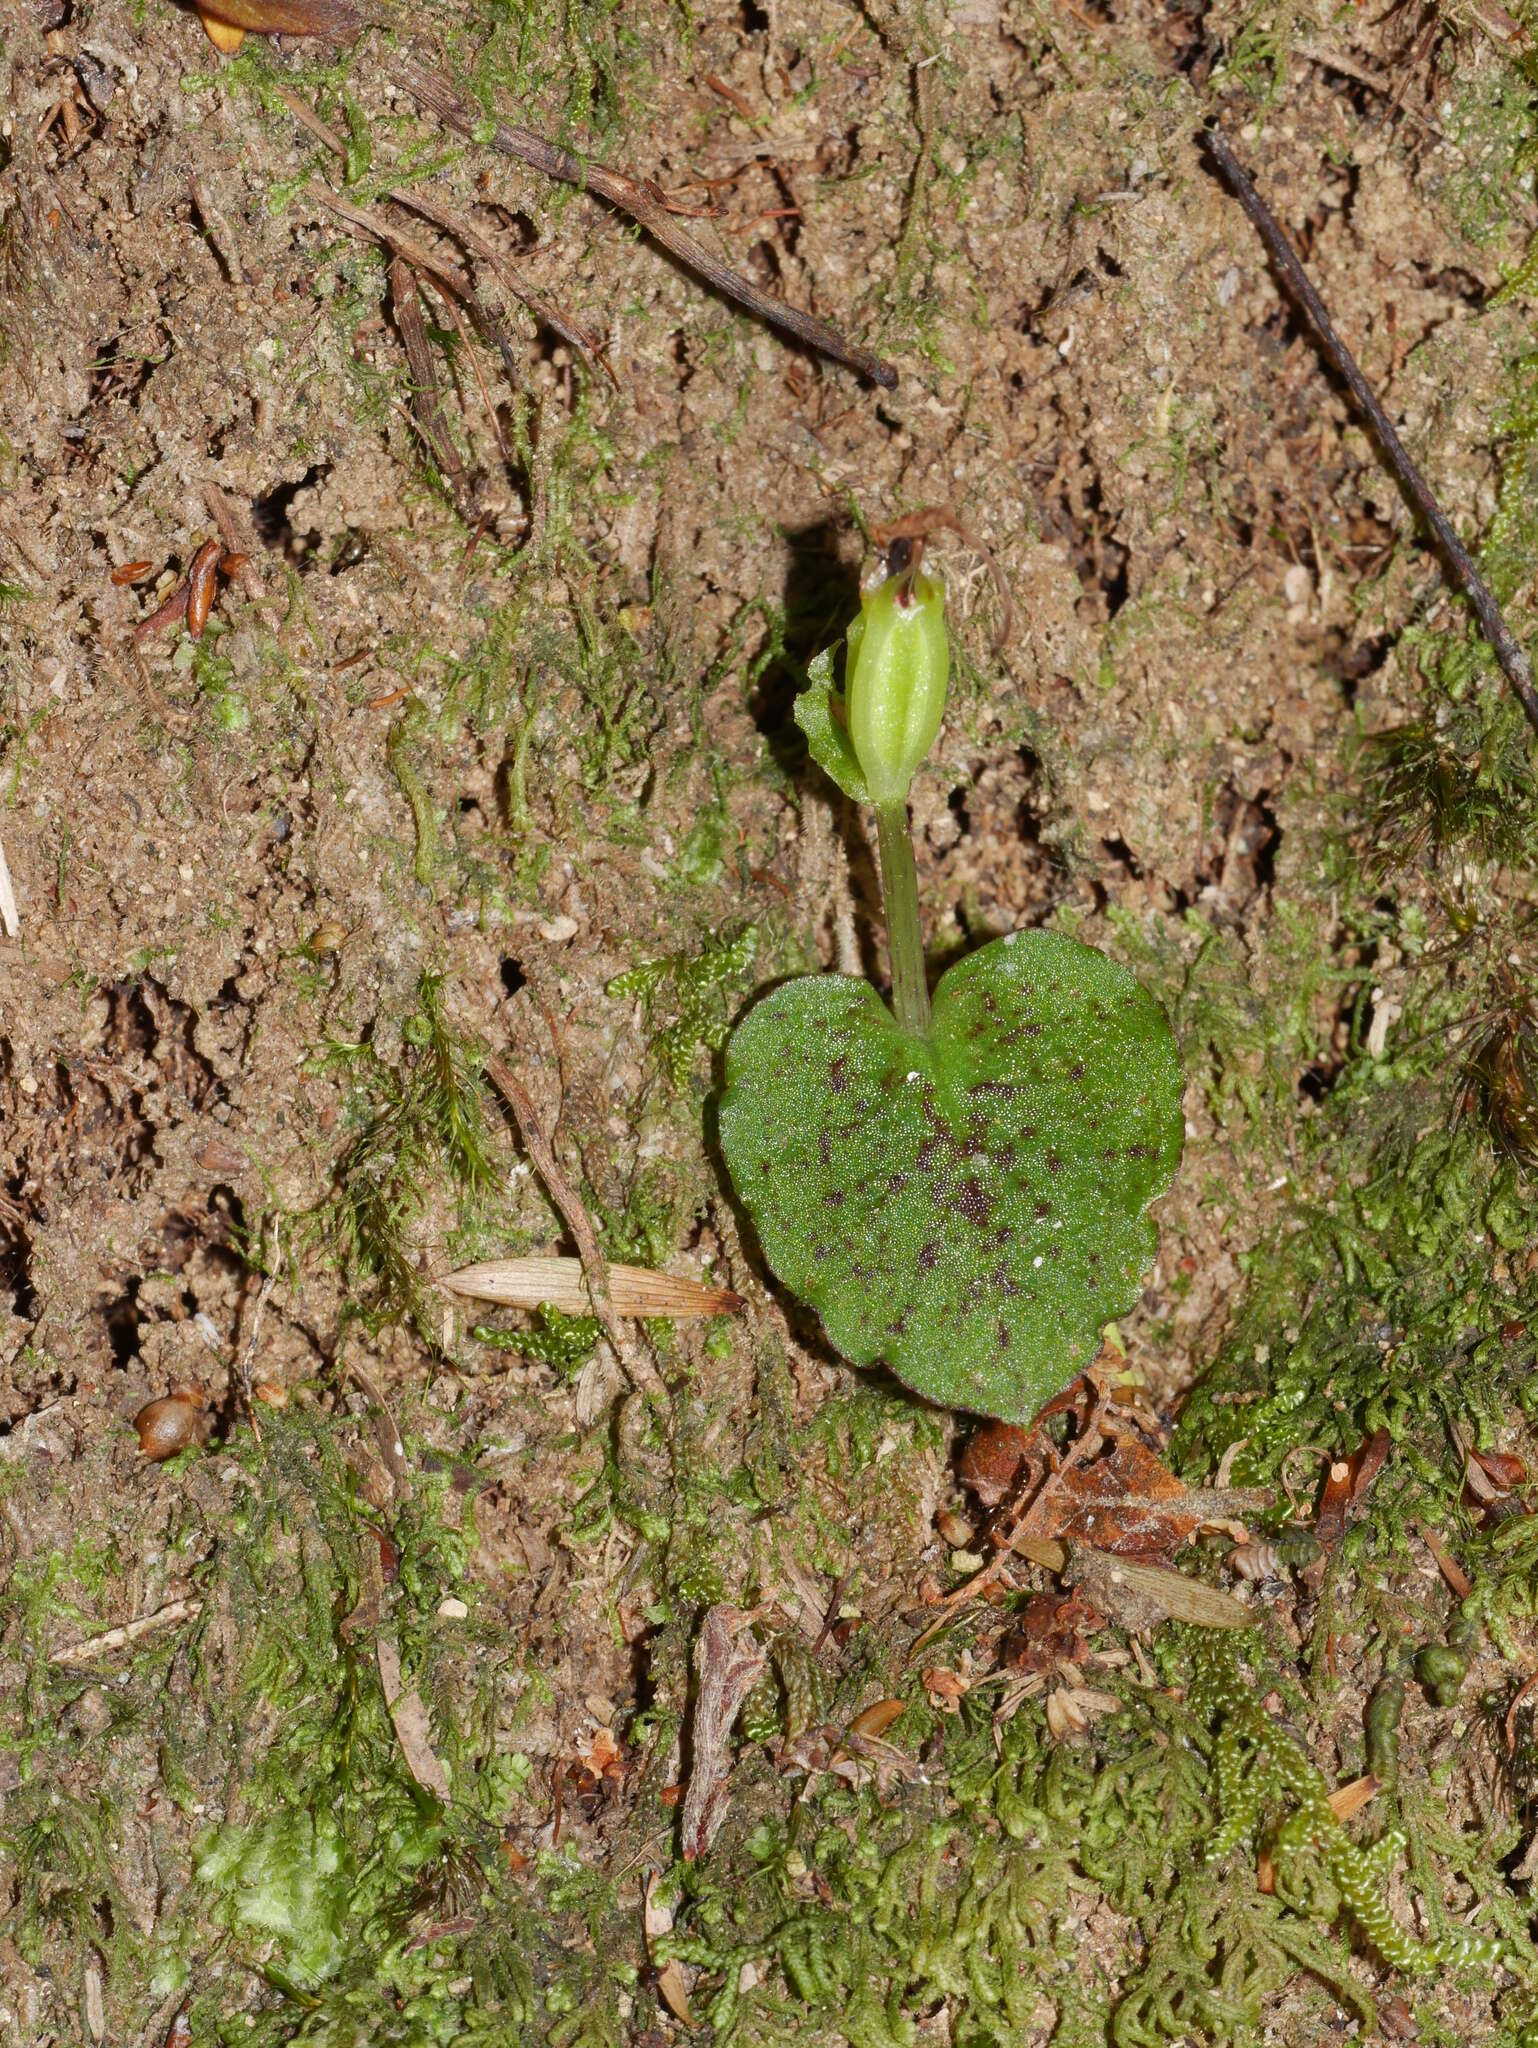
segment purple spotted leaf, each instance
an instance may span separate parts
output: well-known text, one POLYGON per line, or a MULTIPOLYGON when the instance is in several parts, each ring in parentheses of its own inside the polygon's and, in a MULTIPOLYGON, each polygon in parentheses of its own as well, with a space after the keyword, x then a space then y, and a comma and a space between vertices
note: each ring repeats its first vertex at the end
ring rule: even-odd
POLYGON ((884 1363, 911 1388, 942 1405, 1023 1423, 1095 1357, 1104 1324, 1133 1305, 1157 1244, 1148 1204, 1167 1189, 1180 1158, 1182 1073, 1164 1012, 1127 971, 1089 946, 1040 930, 996 941, 952 967, 937 986, 929 1038, 906 1036, 868 983, 836 975, 785 982, 750 1009, 729 1043, 719 1131, 726 1162, 773 1272, 819 1312, 831 1342, 854 1364, 884 1363))

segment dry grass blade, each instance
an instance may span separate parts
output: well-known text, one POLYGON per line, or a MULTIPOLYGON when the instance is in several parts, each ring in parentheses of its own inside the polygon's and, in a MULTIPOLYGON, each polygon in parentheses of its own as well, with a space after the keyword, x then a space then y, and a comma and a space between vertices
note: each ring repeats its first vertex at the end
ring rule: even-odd
MULTIPOLYGON (((828 324, 775 299, 712 257, 699 241, 678 223, 655 188, 600 163, 584 160, 524 128, 498 123, 489 138, 491 148, 525 163, 548 177, 593 192, 629 216, 681 263, 735 303, 819 353, 841 362, 886 389, 896 387, 898 373, 891 364, 847 340, 828 324)), ((476 141, 484 118, 480 110, 462 98, 447 80, 402 58, 391 67, 391 77, 450 128, 476 141)))
POLYGON ((49 1664, 66 1666, 89 1662, 98 1657, 132 1645, 150 1635, 178 1625, 199 1615, 203 1605, 201 1598, 184 1598, 170 1601, 154 1612, 113 1628, 80 1643, 50 1652, 49 1664))
MULTIPOLYGON (((442 1276, 438 1284, 448 1292, 468 1298, 531 1310, 547 1305, 571 1314, 591 1314, 591 1302, 581 1260, 575 1257, 531 1257, 481 1262, 442 1276)), ((608 1268, 609 1296, 616 1314, 627 1317, 689 1319, 741 1312, 743 1298, 727 1288, 709 1286, 695 1279, 612 1262, 608 1268)))

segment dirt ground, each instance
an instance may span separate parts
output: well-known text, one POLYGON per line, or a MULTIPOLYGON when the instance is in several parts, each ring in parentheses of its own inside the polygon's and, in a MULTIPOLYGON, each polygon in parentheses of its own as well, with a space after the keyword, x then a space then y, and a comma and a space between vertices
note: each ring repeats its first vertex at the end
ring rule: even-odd
POLYGON ((1526 914, 1533 794, 1520 724, 1393 483, 1198 143, 1220 117, 1520 634, 1531 629, 1532 303, 1515 272, 1538 220, 1530 39, 1502 7, 1122 0, 793 0, 617 9, 605 0, 450 0, 374 13, 355 46, 253 35, 231 56, 167 0, 19 0, 0 27, 0 829, 18 920, 0 943, 0 2034, 9 2043, 846 2041, 1303 2042, 1335 2028, 1434 2042, 1538 2039, 1527 1673, 1538 1667, 1521 1455, 1531 1268, 1526 914), (1141 1300, 1110 1341, 1183 1479, 1266 1489, 1254 1534, 1317 1518, 1320 1476, 1386 1430, 1388 1465, 1312 1579, 1281 1561, 1253 1597, 1214 1536, 1186 1564, 1267 1609, 1245 1697, 1331 1785, 1381 1769, 1367 1702, 1400 1688, 1403 1774, 1295 1884, 1263 1882, 1301 1778, 1245 1834, 1217 1730, 1250 1725, 1230 1702, 1199 1728, 1189 1635, 1133 1617, 1022 1658, 1043 1569, 913 1646, 989 1548, 955 1460, 974 1427, 842 1363, 744 1243, 713 1137, 725 1029, 764 982, 821 967, 884 975, 872 834, 808 759, 791 714, 810 657, 842 635, 883 525, 927 506, 955 638, 951 706, 912 810, 931 961, 1046 923, 1124 959, 1168 1007, 1187 1071, 1186 1151, 1141 1300), (578 1248, 483 1061, 517 1076, 610 1257, 723 1283, 746 1301, 733 1317, 626 1328, 628 1381, 586 1320, 476 1307, 435 1284, 468 1261, 578 1248), (719 261, 892 361, 885 391, 736 310, 607 205, 437 124, 400 81, 403 55, 444 72, 488 110, 649 181, 719 261), (723 1605, 749 1613, 763 1675, 730 1739, 731 1803, 715 1846, 685 1860, 678 1806, 700 1751, 703 1617, 723 1605), (203 634, 147 621, 211 539, 229 554, 203 634), (143 1456, 133 1418, 177 1389, 170 1462, 143 1456), (1366 1847, 1399 1829, 1373 1871, 1406 1953, 1361 1904, 1366 1847), (1431 1639, 1463 1662, 1449 1694, 1407 1663, 1431 1639))

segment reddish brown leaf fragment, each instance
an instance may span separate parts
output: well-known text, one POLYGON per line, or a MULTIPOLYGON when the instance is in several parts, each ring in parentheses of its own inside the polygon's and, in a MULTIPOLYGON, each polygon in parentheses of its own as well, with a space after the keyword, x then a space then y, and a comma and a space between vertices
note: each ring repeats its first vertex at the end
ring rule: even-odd
POLYGON ((1448 1551, 1435 1530, 1426 1526, 1421 1532, 1448 1586, 1458 1599, 1467 1599, 1472 1591, 1472 1583, 1461 1567, 1448 1551))
POLYGON ((1078 1663, 1088 1655, 1088 1637, 1104 1624, 1098 1611, 1076 1591, 1064 1595, 1034 1594, 1022 1609, 1016 1630, 1005 1640, 1003 1662, 1024 1674, 1047 1671, 1062 1663, 1078 1663))
POLYGON ((1030 1461, 1033 1432, 1020 1426, 999 1422, 988 1422, 978 1429, 969 1440, 958 1461, 958 1471, 962 1484, 987 1508, 997 1507, 1014 1489, 1030 1461))
POLYGON ((883 1698, 862 1710, 849 1724, 847 1733, 855 1737, 878 1738, 905 1712, 905 1702, 895 1698, 883 1698))
POLYGON ((1359 1503, 1382 1469, 1391 1447, 1391 1436, 1387 1428, 1381 1428, 1358 1448, 1351 1462, 1351 1505, 1359 1503))
POLYGON ((1324 1552, 1327 1556, 1337 1550, 1344 1535, 1347 1508, 1352 1498, 1352 1464, 1350 1460, 1338 1459, 1330 1465, 1320 1497, 1313 1530, 1324 1552))
POLYGON ((1497 1494, 1508 1494, 1523 1484, 1527 1476, 1524 1461, 1515 1454, 1492 1451, 1483 1452, 1475 1450, 1470 1453, 1471 1462, 1477 1465, 1497 1494))

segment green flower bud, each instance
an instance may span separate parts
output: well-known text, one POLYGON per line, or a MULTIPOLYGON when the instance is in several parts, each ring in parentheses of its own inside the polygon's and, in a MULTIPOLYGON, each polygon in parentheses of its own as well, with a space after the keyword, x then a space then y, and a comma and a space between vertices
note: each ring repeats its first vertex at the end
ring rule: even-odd
POLYGON ((861 613, 847 633, 846 695, 849 736, 873 802, 879 804, 905 799, 913 774, 933 744, 943 717, 949 666, 949 648, 942 587, 933 578, 912 573, 889 577, 863 597, 861 613))

